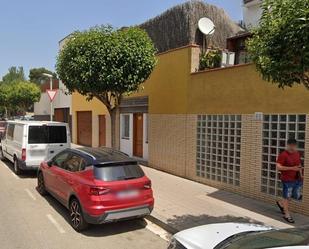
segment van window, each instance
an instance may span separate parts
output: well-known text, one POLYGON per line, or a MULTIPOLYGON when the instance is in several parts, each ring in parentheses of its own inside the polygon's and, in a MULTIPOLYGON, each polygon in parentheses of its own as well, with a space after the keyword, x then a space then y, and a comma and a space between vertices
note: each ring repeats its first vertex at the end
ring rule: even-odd
POLYGON ((29 126, 28 141, 29 144, 44 144, 63 143, 67 143, 67 137, 66 126, 29 126))
POLYGON ((22 142, 23 132, 23 125, 15 125, 14 132, 14 141, 16 141, 20 143, 22 142))
POLYGON ((12 140, 13 140, 13 137, 15 125, 13 124, 8 124, 7 133, 7 139, 12 140))

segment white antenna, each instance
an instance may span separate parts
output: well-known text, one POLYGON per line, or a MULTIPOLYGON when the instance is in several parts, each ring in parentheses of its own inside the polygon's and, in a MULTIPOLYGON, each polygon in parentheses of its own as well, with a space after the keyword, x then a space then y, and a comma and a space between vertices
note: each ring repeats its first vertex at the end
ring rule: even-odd
POLYGON ((206 17, 204 17, 199 20, 198 25, 199 30, 203 33, 203 49, 204 53, 206 50, 205 46, 207 45, 205 44, 208 36, 212 35, 215 31, 215 26, 212 20, 206 17))

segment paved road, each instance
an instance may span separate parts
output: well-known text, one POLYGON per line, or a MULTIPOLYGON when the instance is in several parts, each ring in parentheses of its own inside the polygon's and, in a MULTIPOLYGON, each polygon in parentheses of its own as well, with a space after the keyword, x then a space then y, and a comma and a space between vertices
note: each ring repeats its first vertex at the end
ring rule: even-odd
POLYGON ((150 249, 162 249, 167 247, 167 242, 153 232, 152 225, 143 220, 122 222, 97 226, 93 226, 85 232, 80 234, 74 231, 69 224, 67 218, 67 210, 62 206, 53 198, 49 196, 44 198, 39 195, 36 190, 36 178, 34 172, 18 178, 12 171, 9 163, 0 162, 0 236, 1 249, 72 249, 93 249, 91 248, 118 249, 145 248, 150 249))

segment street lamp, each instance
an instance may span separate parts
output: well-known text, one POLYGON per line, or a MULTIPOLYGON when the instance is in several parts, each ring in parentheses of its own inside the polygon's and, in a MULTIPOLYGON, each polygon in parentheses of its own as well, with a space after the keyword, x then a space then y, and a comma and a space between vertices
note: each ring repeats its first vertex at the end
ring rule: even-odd
MULTIPOLYGON (((49 78, 50 80, 50 90, 52 90, 52 83, 53 75, 45 73, 41 74, 49 78)), ((53 121, 53 105, 51 100, 50 103, 50 121, 53 121)))

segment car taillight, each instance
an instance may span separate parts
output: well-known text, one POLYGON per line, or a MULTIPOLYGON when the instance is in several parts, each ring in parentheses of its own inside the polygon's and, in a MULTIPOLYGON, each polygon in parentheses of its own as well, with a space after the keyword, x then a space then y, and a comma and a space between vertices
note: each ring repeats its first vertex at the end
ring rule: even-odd
POLYGON ((99 195, 104 195, 110 192, 110 189, 102 187, 90 187, 90 195, 101 196, 99 195))
POLYGON ((22 152, 21 157, 22 161, 26 161, 26 149, 22 149, 22 152))
POLYGON ((144 185, 145 190, 146 189, 151 189, 151 181, 150 181, 146 183, 144 185))

